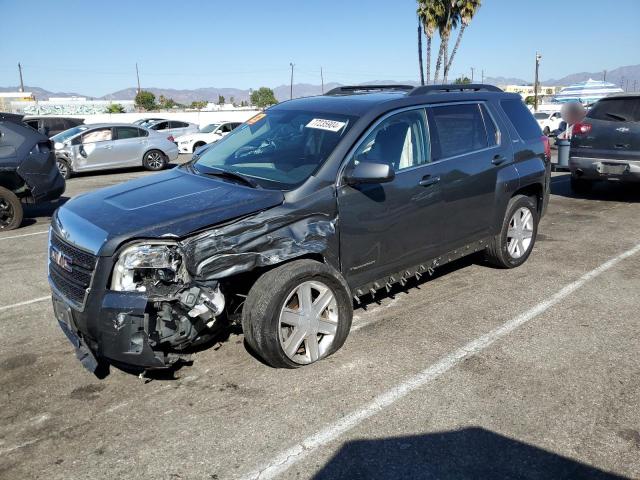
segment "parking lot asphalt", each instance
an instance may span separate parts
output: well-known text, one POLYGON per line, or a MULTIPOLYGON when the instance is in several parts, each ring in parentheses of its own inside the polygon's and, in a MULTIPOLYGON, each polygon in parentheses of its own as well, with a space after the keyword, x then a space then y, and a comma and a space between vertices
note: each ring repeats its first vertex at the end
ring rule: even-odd
MULTIPOLYGON (((24 228, 0 234, 0 327, 0 479, 88 479, 139 478, 180 479, 266 478, 603 478, 640 478, 640 272, 640 189, 615 184, 598 186, 588 197, 577 197, 570 193, 567 173, 555 173, 552 180, 553 194, 531 258, 522 267, 507 271, 487 267, 477 257, 465 259, 356 308, 353 329, 344 347, 329 359, 299 370, 278 370, 265 366, 246 350, 241 333, 235 331, 215 345, 193 355, 193 362, 170 375, 141 379, 114 369, 106 379, 100 381, 82 368, 53 317, 46 278, 46 231, 54 205, 31 207, 24 228)), ((68 182, 67 197, 149 173, 133 170, 74 178, 68 182)))

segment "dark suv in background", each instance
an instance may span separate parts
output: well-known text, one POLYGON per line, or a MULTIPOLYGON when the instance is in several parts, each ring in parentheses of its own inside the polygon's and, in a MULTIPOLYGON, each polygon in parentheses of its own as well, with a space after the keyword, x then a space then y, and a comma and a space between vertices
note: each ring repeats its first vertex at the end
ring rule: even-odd
POLYGON ((84 119, 66 117, 46 116, 28 116, 23 119, 24 123, 43 134, 49 137, 49 138, 59 133, 71 128, 84 124, 84 119))
POLYGON ((259 113, 189 162, 175 169, 76 197, 58 210, 52 220, 49 249, 49 275, 55 315, 84 365, 94 372, 101 361, 143 370, 169 366, 188 348, 207 340, 228 322, 241 322, 247 343, 268 365, 291 368, 312 363, 333 353, 343 345, 351 327, 353 303, 467 255, 483 251, 489 263, 508 269, 524 264, 533 249, 539 221, 548 204, 550 181, 549 144, 520 97, 487 85, 339 87, 322 96, 291 100, 259 113))
POLYGON ((583 121, 573 126, 569 164, 571 175, 571 188, 578 193, 587 193, 595 181, 610 180, 624 182, 640 182, 640 93, 611 95, 600 100, 590 109, 583 121))

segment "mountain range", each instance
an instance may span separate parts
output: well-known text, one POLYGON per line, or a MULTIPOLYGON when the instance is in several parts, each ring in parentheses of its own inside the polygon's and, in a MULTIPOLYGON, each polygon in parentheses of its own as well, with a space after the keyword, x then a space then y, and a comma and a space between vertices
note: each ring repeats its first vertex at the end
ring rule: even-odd
MULTIPOLYGON (((251 90, 247 89, 209 87, 194 89, 175 89, 144 87, 144 89, 152 92, 157 98, 162 95, 182 104, 189 104, 193 101, 218 101, 218 96, 222 94, 228 102, 232 99, 238 103, 249 99, 251 90)), ((640 64, 620 67, 606 72, 606 80, 621 86, 629 91, 640 90, 640 64)), ((568 75, 558 79, 550 79, 540 82, 544 85, 568 85, 590 79, 603 80, 604 72, 581 72, 568 75)), ((39 87, 25 86, 25 90, 33 93, 37 99, 47 99, 51 97, 71 97, 76 96, 94 98, 82 94, 67 92, 51 92, 39 87)), ((293 85, 293 97, 300 97, 322 94, 322 85, 297 83, 293 85)), ((112 100, 134 100, 136 93, 136 88, 127 88, 102 96, 97 99, 112 100)), ((532 81, 509 77, 486 77, 483 82, 498 85, 509 85, 516 84, 521 85, 532 84, 532 81)), ((281 85, 273 88, 276 98, 280 101, 290 98, 290 85, 281 85)), ((390 84, 397 83, 417 85, 415 81, 374 80, 364 84, 390 84)), ((332 82, 324 85, 324 92, 341 84, 332 82)), ((17 91, 19 87, 0 87, 0 92, 17 91)))

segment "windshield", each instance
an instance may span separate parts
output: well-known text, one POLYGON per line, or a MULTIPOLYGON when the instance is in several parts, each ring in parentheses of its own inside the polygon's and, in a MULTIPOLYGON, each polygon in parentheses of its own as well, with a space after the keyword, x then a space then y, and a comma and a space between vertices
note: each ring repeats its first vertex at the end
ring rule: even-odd
POLYGON ((210 124, 200 128, 199 131, 201 133, 210 133, 214 131, 220 124, 210 124))
POLYGON ((252 178, 257 183, 265 188, 290 189, 303 182, 316 171, 332 152, 340 140, 351 127, 357 117, 295 110, 277 109, 258 114, 206 150, 196 162, 197 170, 206 174, 208 168, 228 171, 252 178))
POLYGON ((65 141, 87 129, 89 127, 82 125, 64 131, 57 134, 50 138, 55 142, 64 143, 65 141))
POLYGON ((535 113, 534 116, 537 119, 544 119, 548 118, 549 114, 548 113, 544 113, 540 112, 539 113, 535 113))

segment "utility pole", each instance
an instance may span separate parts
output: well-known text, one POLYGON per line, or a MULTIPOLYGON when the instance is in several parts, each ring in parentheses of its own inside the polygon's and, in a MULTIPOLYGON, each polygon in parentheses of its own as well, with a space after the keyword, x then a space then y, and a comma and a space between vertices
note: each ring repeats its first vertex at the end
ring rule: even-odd
POLYGON ((472 84, 474 80, 474 72, 475 68, 473 67, 471 67, 471 80, 472 84))
POLYGON ((138 65, 136 61, 136 66, 137 84, 137 93, 139 94, 141 91, 139 75, 138 65))
POLYGON ((624 90, 624 83, 625 79, 624 76, 622 76, 620 82, 620 88, 623 88, 624 90))
POLYGON ((634 80, 633 87, 633 92, 637 92, 636 91, 637 80, 634 80))
POLYGON ((323 72, 323 68, 321 67, 320 66, 321 83, 321 91, 323 95, 324 93, 324 87, 323 72))
POLYGON ((20 92, 24 92, 24 87, 22 71, 21 63, 19 62, 18 61, 18 66, 20 81, 20 92))
POLYGON ((603 73, 603 82, 607 82, 606 81, 607 70, 604 70, 603 73))
POLYGON ((539 67, 540 61, 542 57, 539 53, 536 52, 535 74, 534 85, 534 111, 537 111, 538 105, 538 93, 539 73, 539 67))
POLYGON ((626 82, 626 86, 625 91, 628 92, 629 90, 629 79, 627 79, 626 82))
POLYGON ((482 77, 481 83, 484 84, 484 71, 482 68, 481 73, 481 79, 482 77))
POLYGON ((293 97, 293 77, 294 67, 294 63, 290 63, 291 71, 290 90, 290 99, 294 98, 293 97))

